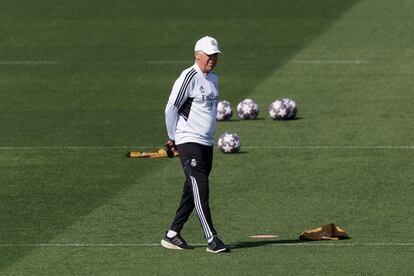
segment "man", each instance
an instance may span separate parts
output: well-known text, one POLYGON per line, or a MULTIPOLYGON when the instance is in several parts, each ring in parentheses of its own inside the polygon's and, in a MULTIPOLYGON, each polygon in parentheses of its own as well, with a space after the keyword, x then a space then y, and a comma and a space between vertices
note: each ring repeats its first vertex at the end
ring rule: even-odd
POLYGON ((207 251, 213 253, 226 252, 230 251, 229 246, 225 245, 218 237, 212 221, 209 205, 209 184, 208 179, 212 166, 214 137, 216 125, 216 117, 218 97, 217 82, 217 77, 212 71, 217 64, 218 54, 221 54, 217 41, 213 37, 206 36, 197 41, 195 48, 195 64, 184 70, 174 84, 165 110, 166 124, 169 139, 167 145, 170 149, 177 148, 186 178, 179 208, 169 230, 161 241, 161 245, 166 248, 183 250, 192 248, 179 234, 194 208, 195 208, 205 236, 208 242, 207 251))

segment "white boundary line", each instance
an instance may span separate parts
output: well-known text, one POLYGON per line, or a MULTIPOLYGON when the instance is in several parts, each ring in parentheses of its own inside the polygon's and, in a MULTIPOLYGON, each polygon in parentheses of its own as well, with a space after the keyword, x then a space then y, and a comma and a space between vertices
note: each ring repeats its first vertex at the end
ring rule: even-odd
MULTIPOLYGON (((192 64, 193 61, 189 60, 186 61, 182 60, 153 60, 151 61, 122 61, 118 62, 108 61, 101 61, 93 62, 95 61, 87 62, 85 63, 88 64, 138 64, 159 65, 165 65, 172 64, 170 65, 179 64, 192 64)), ((0 61, 0 65, 50 65, 67 64, 71 64, 74 62, 62 62, 50 60, 2 60, 4 61, 0 61)), ((79 62, 80 65, 83 62, 79 62)))
MULTIPOLYGON (((3 247, 69 247, 67 248, 76 247, 97 247, 95 248, 104 247, 155 247, 162 246, 158 243, 141 243, 143 244, 135 243, 56 243, 52 244, 48 243, 40 243, 38 244, 0 244, 0 248, 3 247)), ((330 247, 345 247, 352 246, 359 247, 357 246, 366 247, 401 247, 399 246, 407 247, 414 246, 414 243, 344 243, 338 242, 334 243, 314 242, 308 242, 286 243, 274 241, 267 244, 264 243, 263 246, 278 246, 299 247, 303 246, 330 247)), ((234 244, 230 244, 230 246, 237 248, 238 246, 242 247, 243 243, 240 244, 236 243, 234 244)), ((203 246, 207 246, 207 244, 191 244, 191 245, 199 247, 203 246)), ((250 244, 259 243, 254 241, 252 242, 244 242, 247 244, 252 243, 250 244)))
MULTIPOLYGON (((362 64, 367 63, 367 61, 361 60, 289 60, 285 63, 287 64, 291 63, 292 64, 362 64)), ((136 63, 155 64, 153 65, 164 64, 186 64, 191 63, 191 61, 177 60, 151 60, 153 61, 148 61, 138 62, 136 63)), ((276 63, 278 63, 277 60, 276 63)))
MULTIPOLYGON (((192 64, 194 63, 191 59, 189 60, 160 60, 144 61, 141 63, 156 65, 173 64, 192 64)), ((141 62, 136 62, 139 63, 141 62)))
MULTIPOLYGON (((288 63, 295 64, 363 64, 368 63, 367 61, 363 60, 331 60, 327 59, 323 60, 324 59, 318 60, 306 60, 292 59, 294 60, 283 61, 283 63, 290 64, 288 63)), ((163 64, 187 64, 193 62, 190 60, 151 60, 149 61, 140 61, 142 62, 137 61, 136 63, 154 64, 154 65, 163 64)), ((282 61, 275 61, 276 63, 280 63, 282 61)))
POLYGON ((19 147, 19 146, 0 147, 0 150, 91 150, 112 149, 148 149, 159 148, 162 146, 148 146, 142 145, 144 146, 23 146, 19 147))
MULTIPOLYGON (((317 150, 413 150, 414 146, 408 145, 398 145, 394 146, 390 145, 375 145, 369 146, 347 145, 333 145, 329 146, 315 145, 316 146, 308 145, 300 145, 296 146, 294 145, 288 146, 290 145, 280 146, 275 145, 273 146, 242 146, 242 150, 245 149, 283 149, 300 150, 304 149, 317 150)), ((144 149, 153 149, 162 148, 162 145, 142 145, 120 146, 115 145, 113 146, 6 146, 0 147, 0 150, 67 150, 94 150, 117 149, 141 150, 144 149)))
POLYGON ((302 64, 363 64, 368 62, 361 60, 291 60, 291 61, 287 63, 302 64))
POLYGON ((310 146, 312 145, 306 146, 307 145, 299 146, 279 146, 273 145, 275 146, 246 146, 241 148, 250 149, 324 149, 328 150, 332 149, 336 149, 343 150, 341 149, 350 150, 361 149, 376 150, 389 149, 393 150, 398 149, 414 149, 414 146, 407 146, 403 145, 397 146, 391 146, 387 145, 379 146, 372 145, 374 146, 357 146, 353 145, 335 146, 336 145, 328 146, 310 146))

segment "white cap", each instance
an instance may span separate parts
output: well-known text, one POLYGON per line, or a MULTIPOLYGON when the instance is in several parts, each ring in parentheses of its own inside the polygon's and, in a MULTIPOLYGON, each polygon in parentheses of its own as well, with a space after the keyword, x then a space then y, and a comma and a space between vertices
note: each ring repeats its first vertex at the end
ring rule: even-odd
POLYGON ((212 37, 206 36, 197 41, 195 47, 194 51, 201 51, 208 55, 216 54, 217 53, 221 54, 221 50, 220 52, 219 47, 217 40, 212 37))

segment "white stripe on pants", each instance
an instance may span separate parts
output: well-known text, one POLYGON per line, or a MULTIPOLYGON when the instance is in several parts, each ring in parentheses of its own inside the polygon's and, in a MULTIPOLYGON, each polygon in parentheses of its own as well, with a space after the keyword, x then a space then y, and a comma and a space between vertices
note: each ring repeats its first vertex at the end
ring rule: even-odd
POLYGON ((193 190, 194 204, 198 215, 206 237, 208 239, 212 237, 213 237, 213 235, 208 224, 203 211, 199 194, 199 192, 196 179, 192 176, 190 176, 192 184, 193 190))

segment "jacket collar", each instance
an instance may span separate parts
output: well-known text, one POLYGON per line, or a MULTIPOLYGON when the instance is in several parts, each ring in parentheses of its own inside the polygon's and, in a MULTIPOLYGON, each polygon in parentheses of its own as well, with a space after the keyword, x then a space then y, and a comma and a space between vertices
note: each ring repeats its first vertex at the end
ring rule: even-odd
POLYGON ((195 62, 193 66, 194 69, 203 76, 207 78, 210 74, 212 72, 207 73, 207 74, 202 72, 200 68, 199 67, 196 62, 195 62))

